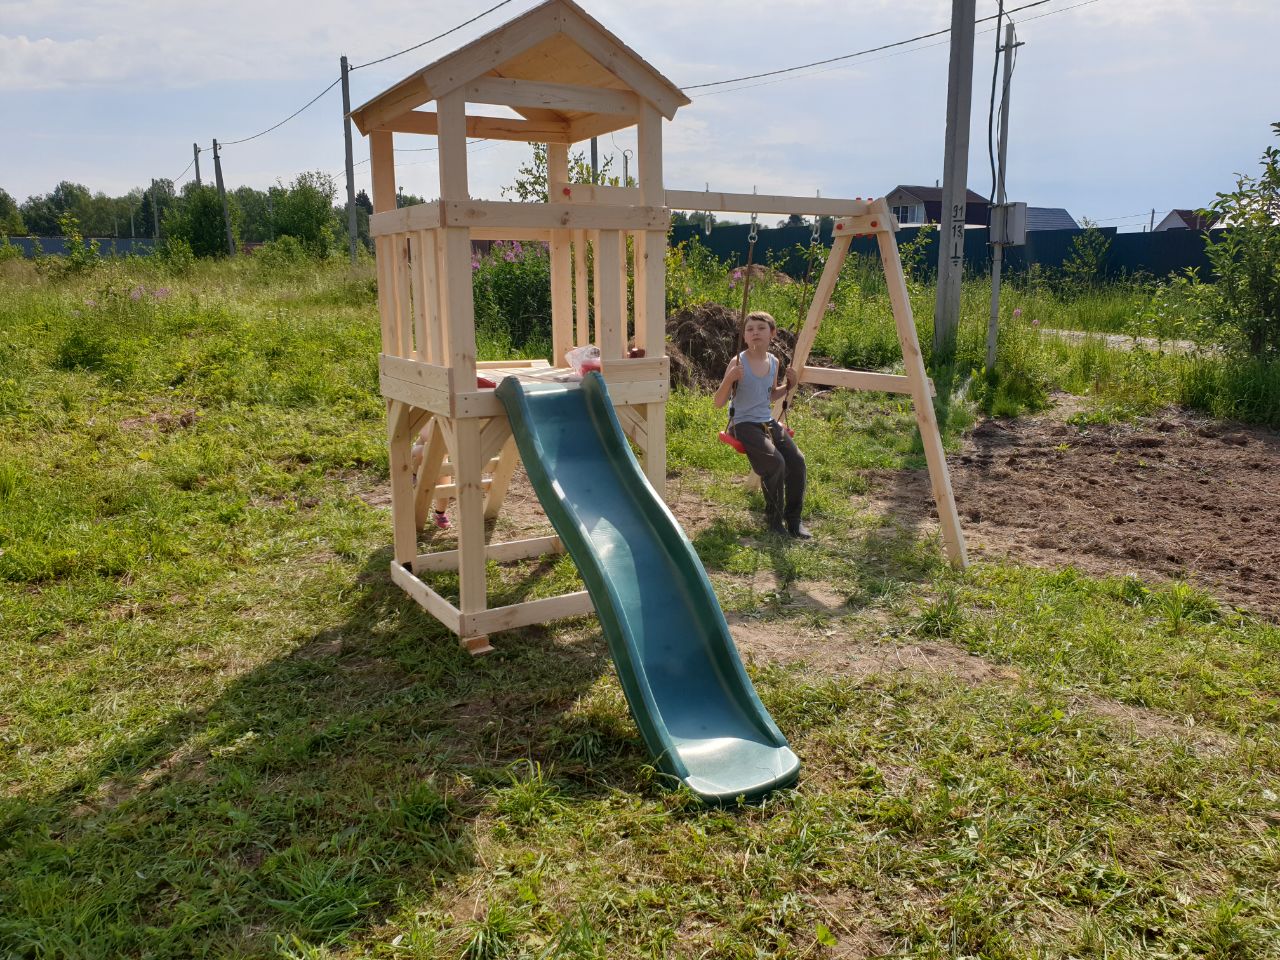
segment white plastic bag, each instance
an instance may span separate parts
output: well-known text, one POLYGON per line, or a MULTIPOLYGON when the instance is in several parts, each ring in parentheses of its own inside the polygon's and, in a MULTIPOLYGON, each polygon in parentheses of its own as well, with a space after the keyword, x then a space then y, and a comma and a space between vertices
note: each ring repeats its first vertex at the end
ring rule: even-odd
POLYGON ((601 356, 599 348, 593 344, 572 348, 565 355, 565 359, 576 375, 581 376, 587 372, 601 370, 601 356))

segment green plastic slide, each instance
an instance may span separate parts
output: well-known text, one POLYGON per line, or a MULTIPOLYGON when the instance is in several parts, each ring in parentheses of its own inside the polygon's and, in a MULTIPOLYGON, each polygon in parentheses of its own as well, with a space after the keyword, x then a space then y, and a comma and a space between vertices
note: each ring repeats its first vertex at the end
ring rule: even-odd
POLYGON ((635 722, 658 765, 709 803, 757 797, 796 780, 800 762, 760 701, 744 669, 703 566, 675 518, 649 485, 620 427, 604 382, 598 373, 589 373, 581 384, 524 383, 511 376, 496 389, 507 410, 520 455, 535 490, 565 548, 577 564, 595 606, 635 722))

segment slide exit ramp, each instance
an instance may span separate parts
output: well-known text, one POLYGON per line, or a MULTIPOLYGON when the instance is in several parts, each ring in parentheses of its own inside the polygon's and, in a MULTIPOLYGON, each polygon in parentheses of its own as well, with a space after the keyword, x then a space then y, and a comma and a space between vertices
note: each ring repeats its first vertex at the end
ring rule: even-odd
POLYGON ((532 484, 556 532, 578 568, 593 601, 635 721, 658 766, 710 803, 758 797, 795 781, 800 763, 757 695, 745 671, 704 568, 677 521, 647 481, 623 433, 601 375, 592 372, 579 384, 525 383, 508 376, 496 391, 505 406, 520 454, 532 484))

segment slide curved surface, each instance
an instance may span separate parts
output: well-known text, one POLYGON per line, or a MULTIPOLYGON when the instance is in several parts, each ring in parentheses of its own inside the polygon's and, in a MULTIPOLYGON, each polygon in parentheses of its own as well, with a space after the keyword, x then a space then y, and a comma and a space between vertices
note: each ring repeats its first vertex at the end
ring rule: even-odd
POLYGON ((657 765, 710 803, 757 797, 795 781, 800 762, 759 699, 743 667, 705 570, 681 527, 647 481, 623 433, 601 376, 592 372, 579 384, 524 383, 510 376, 496 390, 506 408, 520 454, 532 484, 564 546, 577 565, 593 601, 636 724, 657 765))

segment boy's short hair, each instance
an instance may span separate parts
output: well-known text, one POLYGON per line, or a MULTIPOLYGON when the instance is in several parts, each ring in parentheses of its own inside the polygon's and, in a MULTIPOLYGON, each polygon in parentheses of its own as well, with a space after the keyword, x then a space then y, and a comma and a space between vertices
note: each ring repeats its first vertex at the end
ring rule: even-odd
POLYGON ((769 313, 765 311, 752 311, 744 318, 742 326, 744 331, 747 323, 753 320, 760 320, 768 323, 771 330, 776 332, 777 326, 775 318, 769 313))

